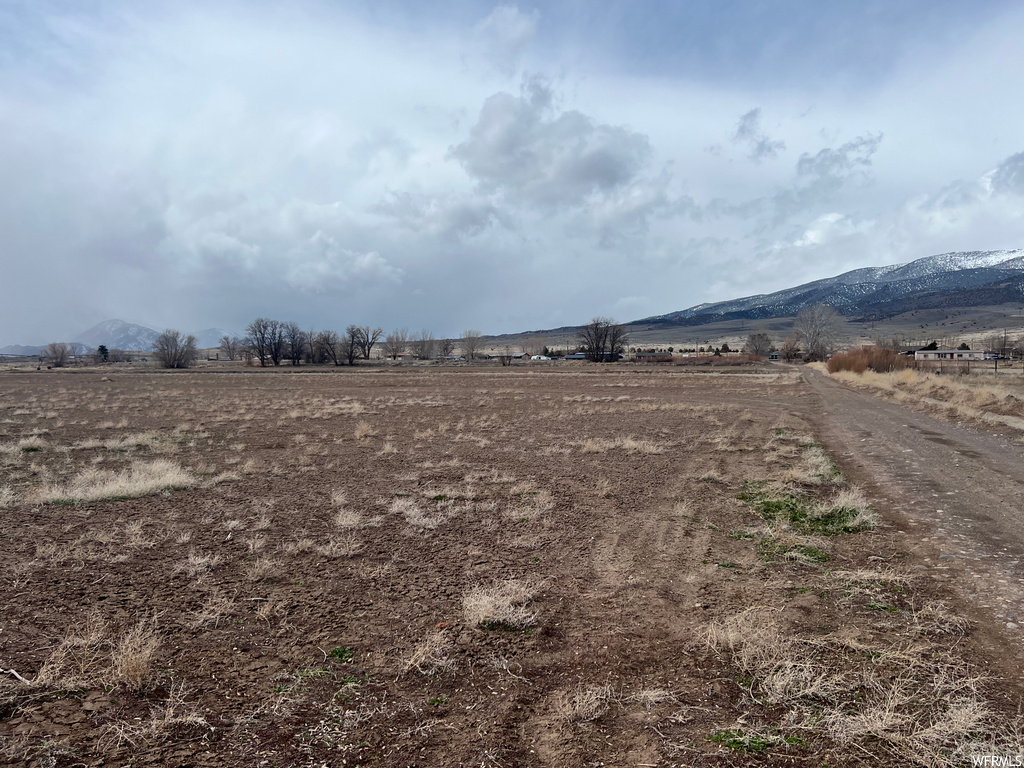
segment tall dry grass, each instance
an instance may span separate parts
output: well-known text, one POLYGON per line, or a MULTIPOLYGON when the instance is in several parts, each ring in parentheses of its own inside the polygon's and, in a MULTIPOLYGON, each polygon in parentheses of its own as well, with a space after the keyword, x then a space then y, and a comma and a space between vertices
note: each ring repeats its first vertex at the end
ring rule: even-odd
POLYGON ((844 370, 832 374, 839 380, 853 385, 871 388, 899 402, 914 402, 932 405, 936 402, 946 405, 961 415, 972 416, 972 411, 1024 418, 1024 382, 995 381, 988 377, 947 375, 906 369, 887 373, 880 373, 869 370, 860 373, 844 370))
POLYGON ((193 487, 199 484, 199 478, 177 464, 167 460, 157 460, 149 463, 135 462, 129 469, 118 472, 114 472, 91 468, 86 469, 64 484, 47 484, 37 492, 37 499, 42 502, 59 503, 81 503, 144 496, 166 490, 174 490, 193 487))
POLYGON ((901 370, 911 367, 913 363, 912 359, 895 351, 883 349, 875 346, 867 346, 839 353, 828 360, 827 368, 830 373, 836 373, 842 371, 850 371, 856 373, 863 373, 868 370, 880 373, 887 373, 901 370))

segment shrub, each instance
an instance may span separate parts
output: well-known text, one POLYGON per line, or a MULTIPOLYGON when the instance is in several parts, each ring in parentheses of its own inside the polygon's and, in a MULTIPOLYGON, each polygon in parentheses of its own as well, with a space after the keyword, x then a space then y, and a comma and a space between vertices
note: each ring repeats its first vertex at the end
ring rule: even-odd
POLYGON ((863 373, 867 370, 882 373, 886 373, 909 368, 912 364, 912 359, 895 351, 880 348, 876 346, 866 346, 861 348, 838 353, 830 358, 827 363, 828 372, 833 373, 841 371, 850 371, 856 373, 863 373))

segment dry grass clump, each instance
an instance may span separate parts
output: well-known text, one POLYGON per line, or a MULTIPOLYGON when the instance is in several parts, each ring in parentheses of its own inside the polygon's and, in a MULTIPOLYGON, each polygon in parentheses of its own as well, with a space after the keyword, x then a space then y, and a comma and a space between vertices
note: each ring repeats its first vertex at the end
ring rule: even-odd
POLYGON ((256 582, 271 578, 277 575, 279 568, 279 564, 267 557, 259 557, 250 564, 246 570, 246 578, 250 581, 256 582))
POLYGON ((640 704, 649 712, 659 705, 666 702, 674 702, 678 701, 677 697, 670 691, 666 689, 654 688, 643 689, 630 697, 630 700, 640 704))
POLYGON ((811 443, 801 449, 797 464, 784 473, 783 480, 807 485, 826 485, 842 483, 843 479, 841 472, 826 451, 819 444, 811 443))
POLYGON ((377 433, 371 424, 364 420, 360 420, 355 427, 354 434, 356 440, 361 441, 377 435, 377 433))
POLYGON ((232 613, 234 608, 234 598, 215 590, 206 599, 200 609, 193 614, 190 623, 192 629, 208 626, 217 627, 222 619, 232 613))
POLYGON ((875 646, 860 639, 841 635, 801 638, 783 626, 779 612, 763 608, 753 608, 709 625, 704 638, 711 649, 728 657, 730 665, 739 672, 738 681, 759 703, 790 708, 785 719, 808 731, 822 733, 840 745, 880 748, 913 764, 933 766, 959 765, 961 756, 977 752, 981 743, 1006 733, 1006 726, 985 702, 981 690, 983 679, 970 665, 947 650, 919 641, 875 646))
POLYGON ((611 685, 602 685, 580 688, 563 702, 561 709, 562 719, 570 723, 577 724, 595 721, 605 714, 616 699, 615 693, 611 685))
POLYGON ((17 497, 13 490, 8 486, 0 486, 0 509, 5 509, 12 506, 16 503, 17 497))
POLYGON ((119 633, 114 633, 106 621, 94 613, 85 622, 80 632, 69 635, 62 641, 43 664, 36 677, 31 683, 32 687, 62 690, 79 690, 105 685, 123 685, 132 690, 141 690, 148 679, 160 642, 153 618, 143 619, 119 633))
POLYGON ((444 673, 453 672, 458 665, 452 655, 455 650, 455 645, 450 636, 444 631, 435 631, 429 635, 415 647, 412 653, 405 663, 405 673, 414 671, 426 675, 434 675, 444 673))
POLYGON ((207 730, 210 725, 194 704, 190 704, 185 701, 185 689, 183 683, 176 683, 171 686, 167 700, 152 709, 147 721, 115 721, 104 725, 100 742, 116 750, 128 745, 135 747, 148 745, 169 737, 172 733, 180 736, 182 728, 207 730))
POLYGON ((332 538, 317 546, 316 550, 320 555, 329 559, 348 558, 358 554, 364 548, 364 544, 353 533, 347 533, 332 538))
POLYGON ((967 635, 972 627, 971 621, 952 612, 946 604, 939 601, 929 601, 922 606, 912 610, 913 627, 916 631, 927 634, 967 635))
POLYGON ((861 490, 855 487, 849 487, 839 491, 831 498, 817 507, 816 516, 822 519, 842 519, 844 530, 861 531, 874 529, 879 524, 879 514, 871 508, 870 503, 861 490))
POLYGON ((538 588, 533 582, 526 580, 509 579, 486 586, 475 586, 463 597, 463 613, 468 624, 488 628, 524 629, 533 625, 537 618, 537 613, 529 607, 538 588))
POLYGON ((359 527, 362 522, 362 517, 358 512, 347 507, 343 507, 334 514, 333 519, 334 525, 340 528, 352 528, 359 527))
POLYGON ((591 454, 604 453, 614 449, 620 449, 630 454, 655 455, 664 453, 664 448, 650 441, 637 439, 632 437, 625 437, 612 440, 600 438, 589 438, 579 444, 582 452, 591 454))
MULTIPOLYGON (((433 530, 446 520, 445 508, 438 504, 434 515, 429 514, 413 499, 409 497, 397 497, 391 503, 389 509, 390 513, 402 515, 411 526, 426 530, 433 530)), ((446 508, 450 510, 450 505, 446 508)))
POLYGON ((176 565, 174 570, 176 573, 183 572, 189 577, 193 577, 210 572, 221 562, 221 556, 201 554, 193 551, 189 555, 187 559, 176 565))
POLYGON ((148 463, 136 462, 128 470, 113 472, 90 468, 81 472, 64 485, 46 485, 36 494, 39 501, 53 503, 81 503, 139 497, 165 491, 194 487, 199 484, 199 479, 189 471, 168 460, 158 460, 148 463))
POLYGON ((182 435, 169 436, 155 431, 124 435, 120 437, 104 440, 93 438, 87 439, 75 444, 74 448, 84 450, 99 448, 111 451, 119 451, 124 452, 143 449, 156 452, 167 453, 177 452, 182 435))

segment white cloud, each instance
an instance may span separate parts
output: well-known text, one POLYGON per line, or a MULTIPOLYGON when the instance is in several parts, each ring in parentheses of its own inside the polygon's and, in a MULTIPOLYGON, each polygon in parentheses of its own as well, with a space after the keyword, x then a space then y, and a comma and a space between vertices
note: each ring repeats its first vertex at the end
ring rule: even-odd
POLYGON ((380 280, 397 283, 401 280, 402 270, 391 265, 376 252, 358 253, 343 247, 332 237, 318 230, 314 235, 289 251, 285 269, 285 280, 290 286, 305 291, 324 292, 346 287, 355 287, 367 280, 380 280))
POLYGON ((32 289, 6 292, 0 306, 0 343, 44 341, 112 316, 129 316, 161 326, 241 328, 257 314, 297 320, 305 326, 357 322, 434 329, 440 336, 473 326, 496 332, 575 323, 601 313, 628 319, 786 286, 869 263, 884 264, 948 250, 1018 246, 1024 208, 1024 105, 1013 97, 1024 88, 1024 53, 1015 40, 1024 12, 1012 8, 941 50, 913 42, 864 88, 860 81, 822 87, 813 80, 705 79, 688 70, 643 71, 632 59, 654 54, 625 25, 595 38, 581 54, 564 26, 573 13, 524 7, 396 6, 372 17, 317 0, 288 5, 112 2, 101 5, 23 3, 1 43, 0 120, 0 263, 5 284, 46 287, 52 301, 43 307, 32 289))
POLYGON ((474 38, 479 53, 490 59, 501 73, 507 76, 513 75, 517 70, 523 54, 536 35, 540 14, 537 9, 525 14, 516 5, 498 5, 474 27, 474 38))

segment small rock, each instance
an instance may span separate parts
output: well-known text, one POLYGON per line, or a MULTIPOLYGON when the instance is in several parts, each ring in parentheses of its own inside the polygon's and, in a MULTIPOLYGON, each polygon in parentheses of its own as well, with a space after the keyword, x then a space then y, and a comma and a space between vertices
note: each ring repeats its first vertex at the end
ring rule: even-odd
POLYGON ((1007 622, 1005 627, 1009 630, 1014 630, 1018 629, 1018 624, 1017 624, 1013 622, 1007 622))

